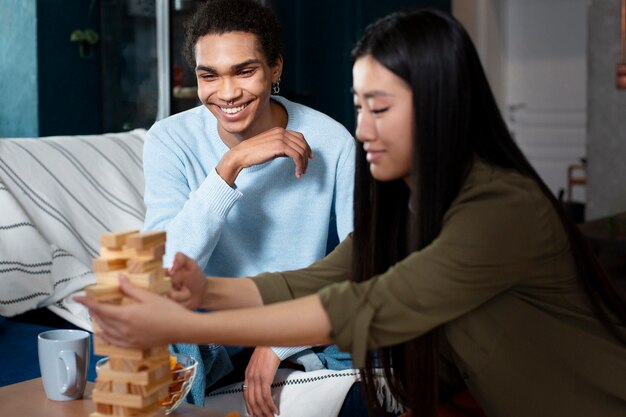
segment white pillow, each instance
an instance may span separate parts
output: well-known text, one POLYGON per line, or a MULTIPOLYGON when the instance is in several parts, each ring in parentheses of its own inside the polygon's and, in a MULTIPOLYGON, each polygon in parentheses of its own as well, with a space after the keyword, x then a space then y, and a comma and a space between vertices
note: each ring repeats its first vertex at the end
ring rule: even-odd
POLYGON ((129 132, 81 136, 63 136, 34 139, 0 139, 0 315, 12 316, 28 310, 50 305, 96 281, 90 267, 92 258, 98 256, 100 236, 105 232, 142 228, 144 219, 142 153, 146 130, 140 129, 129 132))

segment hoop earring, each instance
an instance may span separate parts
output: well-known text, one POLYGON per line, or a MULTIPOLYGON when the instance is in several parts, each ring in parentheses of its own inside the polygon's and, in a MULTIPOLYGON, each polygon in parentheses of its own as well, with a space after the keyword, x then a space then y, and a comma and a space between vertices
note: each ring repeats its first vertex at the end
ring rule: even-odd
POLYGON ((272 93, 276 95, 277 94, 279 94, 280 90, 280 85, 281 79, 280 76, 276 82, 272 84, 272 93))

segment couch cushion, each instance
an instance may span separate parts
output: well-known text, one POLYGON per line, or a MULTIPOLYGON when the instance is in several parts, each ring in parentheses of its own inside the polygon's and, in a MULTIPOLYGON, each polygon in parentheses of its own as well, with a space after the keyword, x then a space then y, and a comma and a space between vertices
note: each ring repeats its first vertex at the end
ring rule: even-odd
POLYGON ((90 267, 92 258, 98 256, 100 236, 105 232, 142 228, 145 211, 143 200, 142 150, 146 131, 140 128, 131 132, 83 136, 64 136, 33 139, 0 139, 0 315, 11 316, 36 308, 50 305, 96 281, 90 267))

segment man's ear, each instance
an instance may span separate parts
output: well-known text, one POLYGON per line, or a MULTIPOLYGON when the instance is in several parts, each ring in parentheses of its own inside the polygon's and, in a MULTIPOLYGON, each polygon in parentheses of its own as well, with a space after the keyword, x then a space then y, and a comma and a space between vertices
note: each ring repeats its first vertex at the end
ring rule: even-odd
POLYGON ((283 59, 281 55, 279 55, 276 60, 274 65, 272 68, 272 83, 277 83, 280 78, 282 74, 283 64, 283 59))

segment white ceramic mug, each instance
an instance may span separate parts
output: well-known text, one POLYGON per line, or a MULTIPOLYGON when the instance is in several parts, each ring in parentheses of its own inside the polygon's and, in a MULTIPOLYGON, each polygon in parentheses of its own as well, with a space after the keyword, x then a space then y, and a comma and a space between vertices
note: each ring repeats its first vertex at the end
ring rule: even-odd
POLYGON ((81 398, 84 393, 89 364, 90 350, 90 334, 82 330, 59 329, 43 332, 38 335, 38 354, 41 374, 45 392, 49 399, 59 401, 73 400, 81 398))

